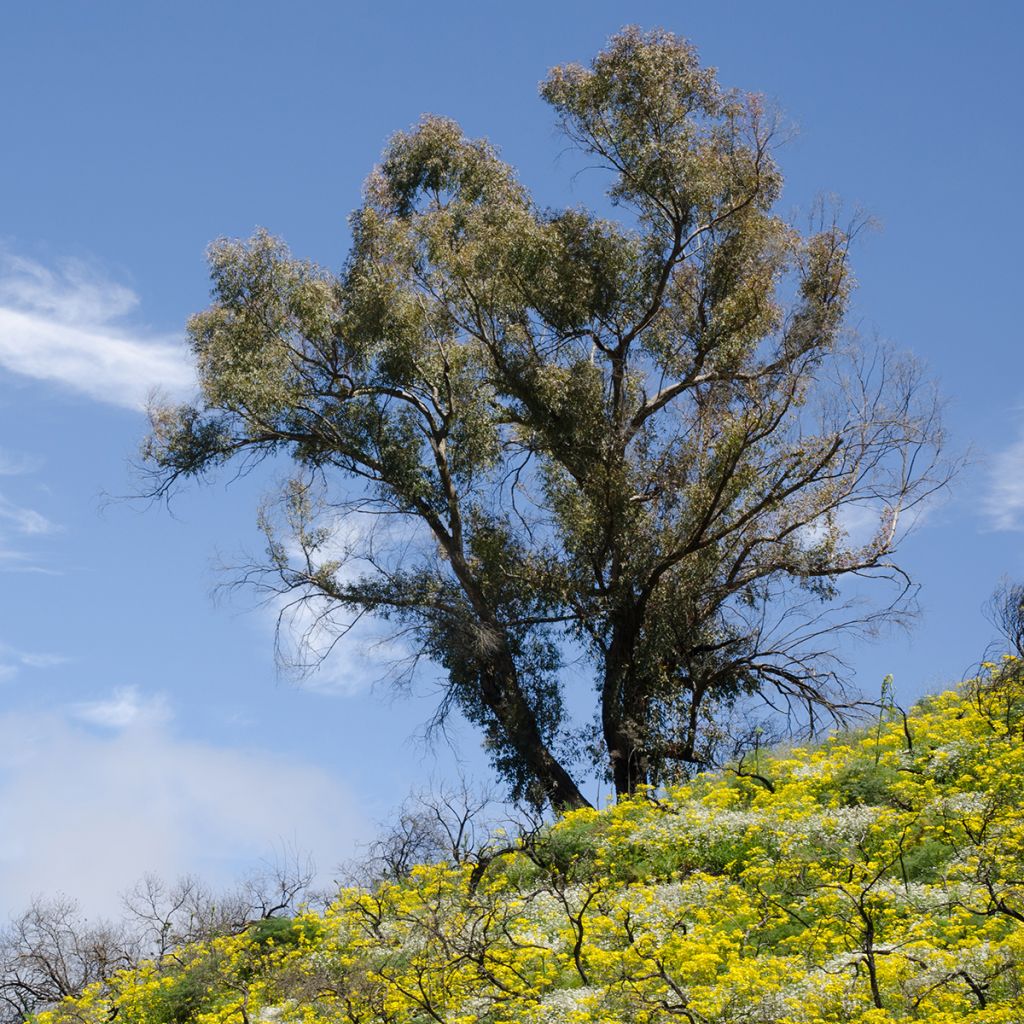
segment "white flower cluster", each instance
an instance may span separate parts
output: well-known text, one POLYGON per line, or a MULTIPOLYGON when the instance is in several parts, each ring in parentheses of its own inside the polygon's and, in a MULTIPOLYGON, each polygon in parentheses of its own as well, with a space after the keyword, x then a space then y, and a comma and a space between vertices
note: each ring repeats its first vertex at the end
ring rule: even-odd
POLYGON ((634 844, 661 847, 680 847, 700 850, 729 838, 739 838, 748 834, 751 829, 763 830, 766 823, 764 815, 757 811, 710 808, 698 803, 681 804, 677 814, 667 814, 648 818, 637 823, 630 838, 634 844))
POLYGON ((847 1019, 866 1008, 866 998, 855 969, 862 956, 858 953, 846 953, 835 957, 819 967, 808 971, 805 975, 784 989, 780 997, 788 1004, 790 1013, 807 1014, 809 1007, 815 1006, 820 1013, 830 1012, 833 1019, 847 1019))
POLYGON ((1012 963, 1011 955, 1006 949, 993 948, 990 942, 984 941, 972 947, 958 949, 955 954, 944 950, 930 950, 914 949, 914 972, 903 985, 911 996, 945 985, 964 986, 964 974, 978 982, 983 982, 1005 971, 1012 963))
POLYGON ((564 928, 566 921, 564 909, 552 893, 544 891, 538 891, 531 896, 528 901, 524 901, 521 911, 522 918, 530 923, 525 927, 520 926, 514 929, 517 941, 543 947, 553 947, 558 945, 557 937, 560 930, 564 928))
POLYGON ((949 795, 936 802, 939 810, 950 817, 961 817, 969 815, 985 813, 989 807, 989 801, 985 794, 976 792, 962 792, 949 795))
POLYGON ((881 808, 868 805, 858 805, 849 807, 842 807, 815 814, 804 820, 808 823, 810 837, 824 841, 831 840, 845 845, 863 842, 882 812, 881 808))
POLYGON ((965 763, 972 759, 976 754, 976 743, 963 739, 957 739, 937 747, 932 751, 927 763, 926 769, 930 775, 938 781, 951 779, 963 770, 965 763))
POLYGON ((562 1024, 575 1011, 586 1010, 604 997, 602 989, 594 987, 579 987, 568 989, 554 989, 545 994, 531 1015, 532 1024, 562 1024))
POLYGON ((891 906, 897 907, 903 904, 912 908, 915 914, 942 912, 948 910, 952 901, 949 890, 942 886, 915 882, 904 882, 897 879, 880 879, 872 887, 872 892, 889 900, 891 906))

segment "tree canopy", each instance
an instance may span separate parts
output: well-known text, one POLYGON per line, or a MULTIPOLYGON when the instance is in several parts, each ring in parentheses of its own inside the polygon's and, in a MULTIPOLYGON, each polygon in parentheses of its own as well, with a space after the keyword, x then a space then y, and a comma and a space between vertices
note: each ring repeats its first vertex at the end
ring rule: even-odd
POLYGON ((775 122, 758 97, 722 89, 688 42, 666 32, 625 29, 591 63, 553 68, 540 88, 570 146, 608 177, 614 221, 584 208, 542 209, 488 141, 468 139, 453 121, 431 116, 392 137, 352 219, 353 246, 337 274, 297 258, 267 233, 211 245, 213 303, 188 325, 202 392, 193 405, 155 407, 144 453, 158 494, 226 463, 283 454, 296 468, 278 507, 260 512, 269 543, 262 582, 316 605, 340 636, 362 615, 390 623, 411 655, 439 665, 447 682, 438 717, 456 707, 481 729, 494 764, 518 795, 559 806, 585 805, 574 771, 592 750, 621 794, 674 776, 681 765, 707 763, 728 712, 755 698, 812 715, 842 709, 841 667, 834 658, 836 629, 861 629, 901 611, 900 596, 866 611, 851 609, 840 588, 844 576, 888 576, 906 597, 906 578, 891 559, 907 512, 945 481, 935 397, 912 362, 877 346, 857 347, 843 329, 852 282, 848 256, 853 231, 824 216, 803 232, 775 211, 783 181, 775 159, 775 122), (568 712, 570 682, 596 693, 596 718, 581 725, 568 712))

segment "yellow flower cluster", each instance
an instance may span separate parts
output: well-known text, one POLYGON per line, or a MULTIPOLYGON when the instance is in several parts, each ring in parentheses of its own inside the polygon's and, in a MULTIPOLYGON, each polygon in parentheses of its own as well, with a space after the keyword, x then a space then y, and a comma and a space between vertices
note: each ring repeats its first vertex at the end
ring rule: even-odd
POLYGON ((572 812, 540 836, 485 864, 420 866, 402 883, 385 883, 372 892, 345 889, 327 911, 183 949, 159 969, 151 963, 123 972, 40 1015, 37 1024, 497 1024, 886 1024, 898 1021, 1005 1024, 1024 1021, 1024 665, 1010 658, 959 689, 925 700, 907 716, 890 707, 863 733, 835 736, 818 748, 761 755, 756 770, 707 775, 671 792, 643 794, 602 811, 572 812))

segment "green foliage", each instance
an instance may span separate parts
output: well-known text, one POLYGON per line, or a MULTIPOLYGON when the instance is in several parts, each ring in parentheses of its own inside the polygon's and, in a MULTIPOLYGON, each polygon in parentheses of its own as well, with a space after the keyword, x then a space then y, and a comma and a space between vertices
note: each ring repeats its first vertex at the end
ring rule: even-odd
POLYGON ((894 769, 888 766, 876 764, 872 756, 849 764, 834 780, 836 795, 841 806, 878 805, 892 805, 892 785, 898 777, 894 769))
POLYGON ((202 969, 185 970, 175 975, 165 975, 166 981, 154 994, 150 1009, 153 1019, 164 1024, 192 1024, 200 1014, 209 1009, 212 1003, 211 991, 216 982, 216 972, 207 965, 202 969))
POLYGON ((308 918, 297 920, 291 918, 274 916, 262 919, 254 923, 248 930, 249 939, 256 947, 265 948, 286 945, 297 945, 301 940, 312 941, 318 937, 318 927, 316 922, 308 918))
POLYGON ((934 883, 936 879, 941 878, 944 870, 957 854, 950 844, 937 839, 925 838, 904 852, 900 866, 905 878, 909 882, 925 884, 934 883))

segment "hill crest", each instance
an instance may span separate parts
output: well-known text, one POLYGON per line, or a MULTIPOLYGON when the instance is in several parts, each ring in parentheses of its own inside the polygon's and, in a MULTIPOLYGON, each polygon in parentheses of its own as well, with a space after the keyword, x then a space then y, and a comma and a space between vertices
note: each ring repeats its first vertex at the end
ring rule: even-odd
POLYGON ((659 795, 641 795, 603 810, 576 810, 504 854, 496 847, 477 864, 418 866, 404 881, 384 883, 371 892, 347 888, 325 912, 269 921, 118 974, 37 1017, 42 1024, 327 1024, 520 1024, 609 1022, 715 1024, 872 1024, 908 1020, 1003 1023, 1024 1021, 1024 664, 1010 658, 957 689, 928 698, 906 715, 890 707, 864 732, 833 737, 818 748, 757 755, 756 760, 659 795))

